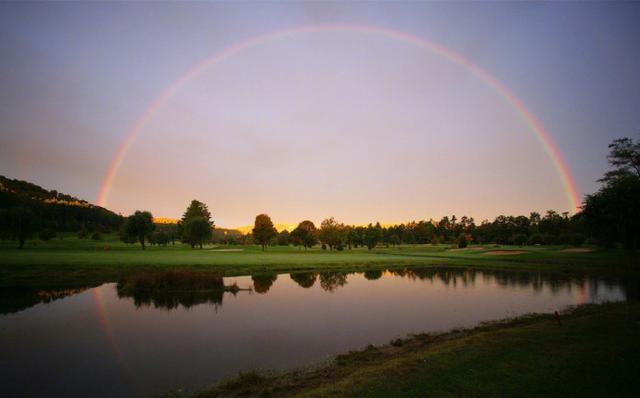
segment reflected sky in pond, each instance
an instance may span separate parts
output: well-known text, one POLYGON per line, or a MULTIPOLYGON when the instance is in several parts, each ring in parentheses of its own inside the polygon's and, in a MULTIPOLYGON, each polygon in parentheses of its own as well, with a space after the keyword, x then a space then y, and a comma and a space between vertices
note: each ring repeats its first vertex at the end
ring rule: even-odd
POLYGON ((0 317, 0 364, 5 392, 12 396, 146 396, 180 387, 190 391, 250 369, 287 369, 316 363, 338 353, 372 344, 382 344, 404 335, 474 325, 482 321, 514 316, 529 312, 548 312, 583 303, 624 300, 630 288, 614 282, 587 278, 563 279, 530 273, 463 271, 432 268, 391 272, 264 274, 223 279, 226 286, 236 283, 240 291, 226 292, 209 288, 216 281, 198 284, 182 278, 180 288, 167 286, 166 277, 152 279, 163 281, 162 289, 145 285, 144 293, 131 288, 142 284, 137 280, 127 279, 90 289, 66 290, 66 297, 53 291, 40 295, 50 302, 37 304, 22 297, 16 300, 30 304, 20 311, 15 304, 0 317))

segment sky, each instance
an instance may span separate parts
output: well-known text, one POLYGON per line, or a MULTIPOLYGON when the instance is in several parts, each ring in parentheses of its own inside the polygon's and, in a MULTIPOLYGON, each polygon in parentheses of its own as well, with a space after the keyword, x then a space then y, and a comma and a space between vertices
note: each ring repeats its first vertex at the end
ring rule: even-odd
POLYGON ((359 224, 378 220, 387 223, 465 214, 482 221, 503 214, 527 214, 531 211, 573 211, 556 164, 532 128, 503 95, 464 65, 398 36, 405 34, 434 43, 485 71, 517 98, 547 131, 569 169, 580 197, 598 189, 597 179, 607 170, 607 144, 617 137, 640 137, 640 3, 434 2, 327 2, 71 3, 0 3, 0 174, 29 181, 98 203, 104 178, 125 139, 143 115, 147 115, 113 175, 102 205, 125 215, 142 208, 159 217, 179 218, 192 198, 208 203, 217 225, 230 227, 250 224, 257 213, 267 212, 278 223, 295 223, 307 218, 317 222, 331 215, 344 222, 359 224), (247 40, 274 32, 319 25, 353 25, 396 33, 378 35, 363 28, 291 32, 237 50, 247 40), (199 63, 231 48, 236 50, 191 76, 165 97, 160 96, 199 63))

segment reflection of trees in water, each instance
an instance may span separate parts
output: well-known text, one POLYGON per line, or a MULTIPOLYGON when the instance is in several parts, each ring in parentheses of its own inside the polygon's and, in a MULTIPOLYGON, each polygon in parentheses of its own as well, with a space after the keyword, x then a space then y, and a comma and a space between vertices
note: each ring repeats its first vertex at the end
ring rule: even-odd
POLYGON ((51 289, 40 290, 34 289, 0 289, 0 314, 6 314, 18 312, 41 303, 49 303, 64 298, 81 293, 91 288, 83 285, 82 287, 71 288, 51 289))
POLYGON ((254 291, 257 293, 262 294, 266 294, 276 280, 277 280, 278 274, 257 274, 251 276, 254 286, 254 291))
POLYGON ((291 279, 295 281, 298 285, 304 288, 308 288, 312 287, 315 283, 317 278, 317 273, 309 272, 301 272, 299 273, 291 273, 290 275, 291 279))
POLYGON ((341 287, 347 284, 347 273, 337 272, 323 272, 319 273, 320 285, 322 289, 329 292, 333 292, 336 288, 341 287))
POLYGON ((383 271, 381 270, 369 270, 364 272, 364 277, 369 280, 376 280, 381 278, 383 273, 383 271))
POLYGON ((185 269, 185 270, 149 271, 140 272, 123 277, 116 286, 118 297, 131 297, 137 307, 153 305, 161 308, 174 309, 181 305, 186 308, 207 302, 216 306, 222 305, 224 291, 237 292, 237 285, 225 287, 223 279, 219 274, 205 271, 197 271, 185 269))
POLYGON ((466 286, 474 286, 478 276, 484 283, 489 285, 493 283, 503 288, 532 288, 535 292, 539 292, 546 288, 553 294, 557 294, 564 290, 569 294, 575 289, 580 289, 580 294, 588 294, 591 299, 597 297, 599 289, 604 286, 610 289, 619 288, 623 291, 627 300, 636 300, 640 298, 640 281, 637 277, 626 279, 614 279, 602 277, 592 278, 582 275, 570 275, 547 274, 536 272, 517 271, 485 270, 479 271, 472 269, 442 268, 407 268, 409 269, 389 270, 394 275, 415 280, 427 280, 432 281, 437 280, 447 286, 456 287, 459 282, 466 286))

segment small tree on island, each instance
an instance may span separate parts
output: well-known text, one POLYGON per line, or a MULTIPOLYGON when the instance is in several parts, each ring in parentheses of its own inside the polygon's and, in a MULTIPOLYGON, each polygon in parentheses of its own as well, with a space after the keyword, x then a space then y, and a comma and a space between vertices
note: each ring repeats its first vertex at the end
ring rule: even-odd
POLYGON ((270 218, 267 214, 259 214, 255 219, 254 227, 252 231, 253 240, 257 243, 261 245, 263 252, 267 244, 277 235, 277 231, 274 226, 270 218))
POLYGON ((151 213, 146 211, 137 211, 128 217, 125 226, 125 233, 130 236, 136 237, 142 248, 142 250, 145 250, 145 239, 150 233, 154 231, 155 227, 151 213))
POLYGON ((317 242, 317 231, 313 221, 305 220, 300 222, 296 228, 291 232, 291 237, 295 245, 302 245, 305 249, 313 247, 317 242))

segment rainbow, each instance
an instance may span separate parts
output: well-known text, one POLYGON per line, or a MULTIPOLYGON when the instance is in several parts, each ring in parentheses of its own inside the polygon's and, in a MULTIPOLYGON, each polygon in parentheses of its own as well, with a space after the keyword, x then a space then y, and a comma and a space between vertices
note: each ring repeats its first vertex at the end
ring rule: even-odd
POLYGON ((118 147, 103 177, 97 200, 98 205, 105 206, 115 177, 123 160, 136 138, 156 112, 177 92, 186 84, 205 70, 241 52, 274 40, 304 33, 327 32, 348 32, 383 36, 411 43, 421 48, 442 56, 453 63, 462 67, 485 83, 503 98, 525 122, 541 143, 553 164, 563 185, 569 209, 574 211, 580 208, 581 200, 569 168, 554 141, 542 125, 518 98, 493 76, 461 55, 441 45, 411 34, 384 28, 348 24, 350 25, 315 25, 277 31, 253 37, 225 48, 195 65, 164 90, 135 121, 118 147))

